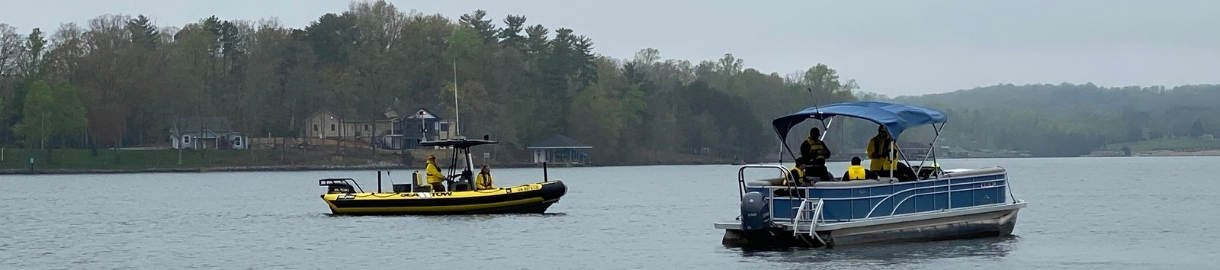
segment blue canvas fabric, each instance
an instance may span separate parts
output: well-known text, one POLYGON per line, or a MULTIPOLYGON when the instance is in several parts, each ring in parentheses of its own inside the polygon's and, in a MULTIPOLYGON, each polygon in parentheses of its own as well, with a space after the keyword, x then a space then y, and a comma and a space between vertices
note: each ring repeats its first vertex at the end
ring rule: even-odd
POLYGON ((822 120, 836 116, 841 116, 859 118, 869 120, 878 124, 885 126, 892 137, 897 138, 905 130, 917 126, 947 122, 947 117, 940 111, 918 106, 880 102, 845 102, 807 108, 796 113, 774 119, 773 124, 776 131, 782 139, 786 139, 787 135, 791 128, 808 119, 822 120))

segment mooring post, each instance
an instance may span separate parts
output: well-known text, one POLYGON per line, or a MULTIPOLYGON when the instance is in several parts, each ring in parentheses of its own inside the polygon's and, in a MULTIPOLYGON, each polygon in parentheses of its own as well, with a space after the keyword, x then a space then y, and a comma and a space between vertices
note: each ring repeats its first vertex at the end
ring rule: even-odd
POLYGON ((544 182, 547 182, 549 178, 547 172, 547 162, 543 162, 544 178, 544 182))
POLYGON ((381 173, 380 169, 377 173, 378 193, 382 193, 382 184, 381 173))

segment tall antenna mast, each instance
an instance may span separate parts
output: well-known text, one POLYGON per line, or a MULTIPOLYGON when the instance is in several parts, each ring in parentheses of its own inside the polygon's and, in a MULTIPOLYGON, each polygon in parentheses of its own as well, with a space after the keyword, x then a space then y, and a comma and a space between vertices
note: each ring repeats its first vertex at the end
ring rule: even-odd
POLYGON ((454 78, 454 88, 455 110, 455 132, 454 137, 456 138, 460 133, 460 112, 458 108, 458 93, 457 78, 456 59, 453 60, 454 78))
MULTIPOLYGON (((811 88, 807 87, 807 91, 809 92, 814 105, 815 110, 819 118, 822 117, 816 96, 813 93, 811 88)), ((822 126, 822 133, 818 139, 820 140, 824 138, 826 133, 828 133, 828 127, 824 118, 820 119, 822 126)))

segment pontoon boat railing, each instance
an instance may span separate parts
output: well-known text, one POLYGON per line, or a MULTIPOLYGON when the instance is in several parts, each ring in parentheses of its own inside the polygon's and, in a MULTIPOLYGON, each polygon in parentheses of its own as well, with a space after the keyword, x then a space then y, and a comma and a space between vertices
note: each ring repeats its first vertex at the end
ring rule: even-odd
MULTIPOLYGON (((780 170, 781 179, 789 179, 790 175, 789 170, 781 165, 770 165, 755 164, 751 165, 744 165, 740 167, 738 172, 739 194, 739 200, 743 199, 746 188, 744 170, 749 168, 776 169, 780 170)), ((775 210, 774 203, 775 196, 773 196, 773 191, 769 189, 769 193, 765 197, 771 198, 768 202, 769 216, 774 217, 775 210)), ((789 192, 790 203, 796 201, 797 197, 793 196, 796 190, 794 186, 788 185, 786 188, 789 192)), ((793 209, 789 209, 789 211, 795 211, 798 209, 794 208, 793 209)), ((794 216, 797 213, 793 212, 794 216)))
POLYGON ((753 164, 750 165, 744 165, 740 166, 738 174, 739 190, 739 199, 743 198, 746 188, 745 178, 744 174, 744 170, 750 168, 760 168, 765 169, 769 168, 774 169, 778 169, 781 173, 781 179, 789 179, 789 170, 781 165, 773 165, 753 164))
MULTIPOLYGON (((948 190, 942 191, 936 191, 928 193, 919 193, 906 197, 894 204, 893 209, 889 215, 893 215, 898 209, 898 207, 910 199, 916 197, 946 193, 965 191, 969 191, 1002 187, 1007 187, 1007 178, 1002 179, 988 180, 954 184, 949 184, 911 188, 896 192, 885 197, 873 206, 863 219, 870 218, 874 212, 884 201, 893 199, 895 195, 908 192, 927 189, 948 188, 948 190), (995 183, 998 182, 1004 182, 1001 184, 994 184, 994 185, 971 188, 953 190, 952 186, 970 185, 988 183, 995 183)), ((950 196, 947 203, 946 208, 952 208, 952 200, 950 196)))
MULTIPOLYGON (((876 209, 884 202, 892 199, 901 194, 920 190, 942 188, 948 188, 949 190, 915 194, 905 197, 894 205, 890 215, 894 215, 900 206, 908 200, 912 198, 922 197, 932 195, 948 193, 950 196, 946 208, 952 208, 951 192, 969 191, 1003 187, 1008 188, 1008 178, 1000 179, 968 182, 962 183, 952 183, 939 185, 909 188, 886 195, 880 195, 844 198, 819 198, 823 203, 829 201, 846 201, 866 199, 874 199, 881 198, 878 202, 872 206, 866 216, 859 219, 866 219, 871 218, 876 209), (951 189, 954 187, 983 184, 983 186, 970 188, 958 189, 951 189), (985 185, 988 183, 994 183, 991 185, 985 185)), ((836 219, 836 221, 849 221, 856 220, 856 218, 849 218, 845 219, 836 219)), ((776 190, 775 186, 769 186, 768 190, 776 190)), ((793 216, 793 220, 799 219, 799 216, 793 216)), ((797 197, 789 197, 795 200, 797 197)), ((774 209, 773 203, 770 208, 774 209)), ((819 216, 819 219, 824 218, 819 216)))

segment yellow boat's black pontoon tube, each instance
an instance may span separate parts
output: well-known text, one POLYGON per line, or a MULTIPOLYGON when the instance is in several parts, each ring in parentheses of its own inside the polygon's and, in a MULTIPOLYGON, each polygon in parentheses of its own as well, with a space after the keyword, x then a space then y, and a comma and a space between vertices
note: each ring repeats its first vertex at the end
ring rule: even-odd
MULTIPOLYGON (((393 184, 394 192, 364 192, 352 178, 331 178, 319 180, 319 185, 328 187, 328 192, 320 197, 327 203, 334 215, 441 215, 464 214, 505 213, 543 213, 566 193, 566 186, 560 181, 550 181, 546 179, 546 170, 544 165, 544 178, 542 182, 480 190, 474 190, 473 165, 469 149, 474 146, 486 144, 495 144, 495 141, 457 139, 449 140, 420 142, 424 146, 453 147, 454 154, 446 182, 449 191, 441 192, 433 192, 432 187, 424 182, 421 174, 414 174, 413 184, 393 184), (461 173, 456 175, 458 155, 464 155, 466 163, 461 173)), ((380 190, 380 172, 378 177, 380 190)))

